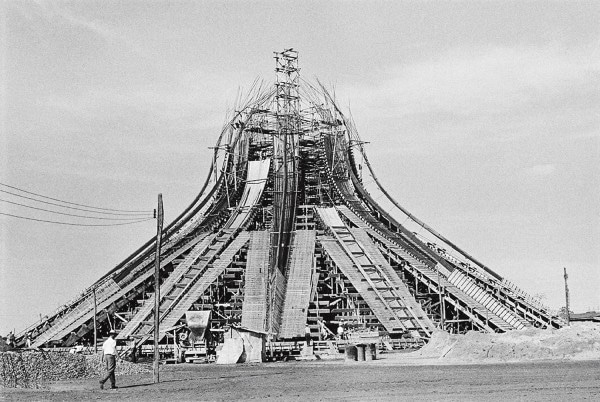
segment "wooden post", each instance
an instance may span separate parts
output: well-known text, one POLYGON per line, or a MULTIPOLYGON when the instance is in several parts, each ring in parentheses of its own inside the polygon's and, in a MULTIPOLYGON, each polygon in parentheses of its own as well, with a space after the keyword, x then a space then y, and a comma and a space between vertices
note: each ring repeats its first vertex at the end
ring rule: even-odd
MULTIPOLYGON (((439 303, 440 313, 441 311, 440 318, 440 328, 443 332, 445 329, 445 308, 444 297, 442 293, 442 289, 440 273, 439 268, 439 260, 436 264, 437 276, 438 284, 437 282, 438 289, 439 303)), ((416 279, 415 282, 416 284, 416 279)))
POLYGON ((94 354, 97 354, 97 307, 96 292, 95 288, 93 288, 93 292, 94 310, 94 317, 93 321, 94 331, 94 354))
POLYGON ((159 362, 160 358, 159 349, 159 333, 160 313, 159 309, 160 303, 160 282, 159 278, 160 268, 160 259, 163 223, 163 209, 162 194, 158 194, 158 199, 157 231, 156 242, 155 265, 155 282, 154 305, 154 351, 153 374, 154 383, 159 383, 159 362))
POLYGON ((565 287, 566 307, 566 319, 567 325, 570 325, 570 312, 569 299, 569 295, 568 282, 567 284, 568 277, 566 269, 566 267, 564 267, 564 275, 565 287))

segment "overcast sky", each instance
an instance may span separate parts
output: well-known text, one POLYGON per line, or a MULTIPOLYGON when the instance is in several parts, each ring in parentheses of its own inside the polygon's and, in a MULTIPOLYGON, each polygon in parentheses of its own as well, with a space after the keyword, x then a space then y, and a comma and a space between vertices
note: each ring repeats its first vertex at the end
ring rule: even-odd
MULTIPOLYGON (((350 108, 375 169, 386 188, 405 207, 467 251, 532 294, 541 294, 553 309, 564 305, 562 267, 568 267, 573 310, 600 309, 600 113, 600 2, 512 2, 245 1, 113 1, 41 2, 8 0, 2 3, 1 111, 0 122, 1 182, 60 199, 104 208, 154 209, 158 192, 163 194, 167 222, 191 203, 207 173, 212 145, 240 87, 247 89, 256 77, 274 80, 273 52, 291 46, 300 52, 301 75, 333 85, 342 107, 350 108)), ((0 216, 0 334, 25 327, 70 299, 116 265, 155 233, 155 222, 105 228, 70 227, 0 216)), ((0 202, 0 212, 69 222, 68 217, 58 217, 0 202)), ((0 199, 15 200, 2 192, 0 199)))

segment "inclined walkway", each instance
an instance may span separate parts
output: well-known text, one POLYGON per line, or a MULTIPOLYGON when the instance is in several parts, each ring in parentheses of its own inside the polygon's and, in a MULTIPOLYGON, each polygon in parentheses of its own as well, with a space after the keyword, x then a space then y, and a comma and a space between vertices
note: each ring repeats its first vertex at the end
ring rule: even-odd
POLYGON ((369 248, 360 241, 365 238, 357 238, 342 221, 335 208, 316 208, 321 220, 332 230, 333 236, 324 236, 319 239, 325 251, 341 271, 350 281, 388 332, 393 333, 403 333, 407 331, 421 331, 428 337, 435 327, 419 305, 413 301, 408 290, 389 265, 382 257, 378 258, 374 252, 374 246, 369 248))
POLYGON ((520 325, 515 326, 492 312, 483 304, 466 293, 446 278, 452 274, 443 266, 438 263, 434 269, 419 260, 416 256, 392 242, 376 231, 345 206, 338 206, 339 211, 345 216, 354 224, 365 230, 379 242, 390 252, 390 257, 398 256, 395 259, 399 262, 403 260, 407 262, 422 275, 427 278, 429 282, 440 286, 456 300, 448 300, 466 314, 488 330, 493 331, 487 322, 491 322, 496 327, 504 331, 520 328, 520 325))
POLYGON ((270 231, 254 231, 251 235, 250 243, 247 256, 244 285, 244 297, 242 307, 242 319, 241 326, 258 331, 265 331, 267 308, 267 286, 269 267, 270 241, 270 231))
MULTIPOLYGON (((210 245, 216 237, 214 234, 207 237, 193 248, 183 260, 178 264, 170 275, 160 286, 160 302, 162 306, 165 302, 170 303, 181 289, 177 285, 186 280, 185 275, 188 275, 196 269, 193 265, 207 250, 210 245)), ((119 333, 116 339, 127 339, 133 332, 137 330, 144 320, 150 320, 153 315, 154 304, 152 299, 147 299, 142 306, 133 317, 119 333)))
POLYGON ((314 263, 314 256, 316 231, 312 230, 297 230, 294 235, 291 247, 291 254, 290 258, 288 280, 285 295, 283 311, 279 335, 280 338, 287 338, 302 337, 304 334, 310 300, 314 271, 313 267, 314 263))
MULTIPOLYGON (((82 302, 74 309, 68 312, 55 322, 51 328, 35 339, 31 347, 40 347, 45 343, 52 340, 59 340, 92 319, 94 315, 94 305, 91 291, 82 302)), ((109 287, 100 289, 96 292, 97 308, 97 312, 106 309, 126 294, 139 286, 154 274, 154 270, 148 268, 142 273, 124 287, 119 287, 112 279, 108 280, 109 287)), ((205 233, 201 233, 182 247, 172 250, 160 262, 161 269, 183 254, 208 235, 205 233)))
MULTIPOLYGON (((248 162, 247 178, 241 200, 225 225, 218 235, 212 235, 196 247, 175 269, 161 285, 160 299, 161 326, 166 327, 173 326, 227 267, 235 255, 250 240, 250 233, 243 231, 238 234, 238 230, 246 223, 254 207, 258 203, 263 192, 270 165, 270 159, 248 162)), ((131 335, 136 334, 146 335, 152 331, 153 323, 150 319, 154 316, 153 309, 153 303, 146 303, 136 314, 119 334, 118 339, 125 339, 131 335)))

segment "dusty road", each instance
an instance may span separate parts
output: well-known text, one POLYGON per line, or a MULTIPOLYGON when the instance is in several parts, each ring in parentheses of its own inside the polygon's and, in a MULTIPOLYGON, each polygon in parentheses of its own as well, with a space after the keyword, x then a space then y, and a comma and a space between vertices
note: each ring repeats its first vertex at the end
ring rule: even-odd
POLYGON ((51 383, 46 390, 0 390, 0 399, 21 401, 40 400, 175 400, 179 401, 200 400, 250 400, 254 399, 289 400, 435 400, 454 401, 475 400, 479 401, 552 400, 568 401, 579 400, 600 400, 600 361, 531 363, 523 364, 477 365, 401 365, 386 361, 364 363, 320 362, 296 362, 227 366, 205 365, 187 365, 169 366, 161 372, 161 384, 152 384, 152 374, 124 376, 118 378, 118 390, 100 390, 96 379, 51 383))

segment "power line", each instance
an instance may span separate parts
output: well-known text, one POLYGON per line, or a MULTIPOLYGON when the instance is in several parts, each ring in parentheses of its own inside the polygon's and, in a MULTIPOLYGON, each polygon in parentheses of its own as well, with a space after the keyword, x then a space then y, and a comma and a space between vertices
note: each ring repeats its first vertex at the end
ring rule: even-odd
POLYGON ((63 215, 84 218, 102 220, 118 220, 127 221, 140 220, 141 216, 133 218, 119 218, 97 217, 84 215, 72 214, 40 208, 31 206, 10 201, 2 199, 0 199, 0 202, 3 202, 32 209, 37 210, 63 215))
POLYGON ((148 213, 148 210, 125 210, 105 208, 92 206, 81 204, 66 201, 50 197, 18 188, 18 187, 13 186, 2 183, 0 185, 32 195, 59 202, 67 204, 72 205, 89 208, 106 211, 120 212, 139 213, 148 213))
POLYGON ((118 226, 127 225, 144 222, 151 220, 154 220, 154 218, 149 218, 141 220, 130 222, 121 223, 105 224, 83 224, 63 222, 46 220, 39 219, 21 216, 10 214, 0 212, 0 216, 1 215, 28 220, 42 222, 51 223, 63 225, 76 226, 100 226, 104 227, 109 226, 118 226))
POLYGON ((148 215, 154 213, 151 211, 140 212, 130 213, 125 213, 94 211, 93 210, 74 207, 59 204, 47 201, 40 200, 15 193, 8 191, 0 189, 0 192, 12 195, 18 197, 23 198, 37 202, 57 206, 63 208, 76 210, 93 213, 106 215, 125 216, 139 216, 148 215))

